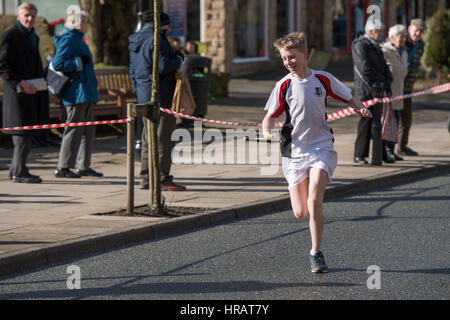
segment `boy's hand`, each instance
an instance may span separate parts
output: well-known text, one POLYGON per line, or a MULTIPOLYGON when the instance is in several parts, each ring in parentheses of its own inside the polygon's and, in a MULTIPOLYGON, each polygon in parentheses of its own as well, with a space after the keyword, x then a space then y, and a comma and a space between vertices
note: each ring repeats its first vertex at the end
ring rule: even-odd
POLYGON ((271 130, 274 126, 274 120, 271 116, 267 114, 264 118, 262 123, 263 135, 267 140, 271 140, 273 137, 271 130))
POLYGON ((363 117, 370 118, 372 117, 372 114, 369 109, 365 107, 363 103, 357 99, 353 97, 348 103, 348 105, 352 107, 354 111, 363 117))
POLYGON ((269 131, 265 129, 263 129, 263 134, 264 138, 268 140, 272 140, 273 136, 270 131, 269 131))
POLYGON ((372 116, 372 114, 369 109, 365 107, 359 108, 355 108, 357 107, 353 108, 355 112, 362 116, 363 117, 367 118, 371 118, 372 116))

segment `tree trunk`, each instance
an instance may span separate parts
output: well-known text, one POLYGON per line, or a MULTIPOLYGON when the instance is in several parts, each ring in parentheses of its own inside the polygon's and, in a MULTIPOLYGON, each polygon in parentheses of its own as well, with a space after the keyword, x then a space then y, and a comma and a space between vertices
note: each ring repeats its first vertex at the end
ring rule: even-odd
POLYGON ((86 34, 87 42, 93 57, 94 63, 103 62, 103 50, 102 42, 103 44, 102 33, 102 10, 103 8, 99 0, 79 0, 80 8, 85 11, 89 13, 89 26, 88 30, 86 34))
POLYGON ((154 44, 153 67, 152 92, 152 101, 157 101, 153 115, 156 119, 155 123, 149 120, 149 143, 151 140, 151 148, 149 145, 149 151, 151 151, 151 155, 149 158, 149 167, 153 168, 149 178, 153 180, 151 184, 151 202, 150 202, 152 211, 160 213, 164 210, 161 200, 161 188, 159 166, 158 141, 157 132, 157 124, 160 118, 159 103, 159 67, 160 45, 160 0, 154 0, 154 15, 155 19, 154 34, 154 44))

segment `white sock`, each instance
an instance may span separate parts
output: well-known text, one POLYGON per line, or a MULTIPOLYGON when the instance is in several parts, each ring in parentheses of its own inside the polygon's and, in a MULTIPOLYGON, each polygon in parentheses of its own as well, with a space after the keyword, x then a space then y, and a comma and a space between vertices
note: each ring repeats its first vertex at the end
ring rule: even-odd
POLYGON ((320 251, 316 251, 312 250, 310 251, 310 255, 314 256, 315 255, 320 251))

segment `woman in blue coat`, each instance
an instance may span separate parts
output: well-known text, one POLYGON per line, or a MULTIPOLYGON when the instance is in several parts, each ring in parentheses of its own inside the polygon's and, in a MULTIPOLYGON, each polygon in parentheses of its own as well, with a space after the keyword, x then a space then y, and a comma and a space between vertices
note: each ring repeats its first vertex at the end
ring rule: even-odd
MULTIPOLYGON (((83 11, 68 13, 65 24, 66 32, 60 35, 55 36, 54 40, 56 48, 56 53, 52 62, 54 70, 69 73, 76 73, 76 79, 67 90, 63 97, 62 102, 66 106, 67 116, 67 123, 74 122, 94 121, 93 107, 99 101, 99 97, 97 87, 97 79, 94 70, 92 55, 87 45, 83 40, 84 35, 88 27, 88 14, 83 11)), ((82 127, 69 127, 65 128, 62 140, 57 169, 54 173, 56 177, 75 178, 79 178, 82 176, 93 176, 100 177, 104 174, 95 171, 90 167, 93 143, 95 136, 95 126, 84 126, 82 127), (70 168, 76 168, 75 172, 71 171, 70 168)))

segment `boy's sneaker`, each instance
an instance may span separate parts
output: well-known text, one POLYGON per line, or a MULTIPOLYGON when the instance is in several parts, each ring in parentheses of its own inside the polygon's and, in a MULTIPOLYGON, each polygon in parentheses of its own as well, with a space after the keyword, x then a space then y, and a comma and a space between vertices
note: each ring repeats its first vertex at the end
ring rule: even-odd
POLYGON ((328 272, 328 270, 323 253, 320 251, 314 255, 310 255, 311 272, 316 273, 324 273, 328 272))

